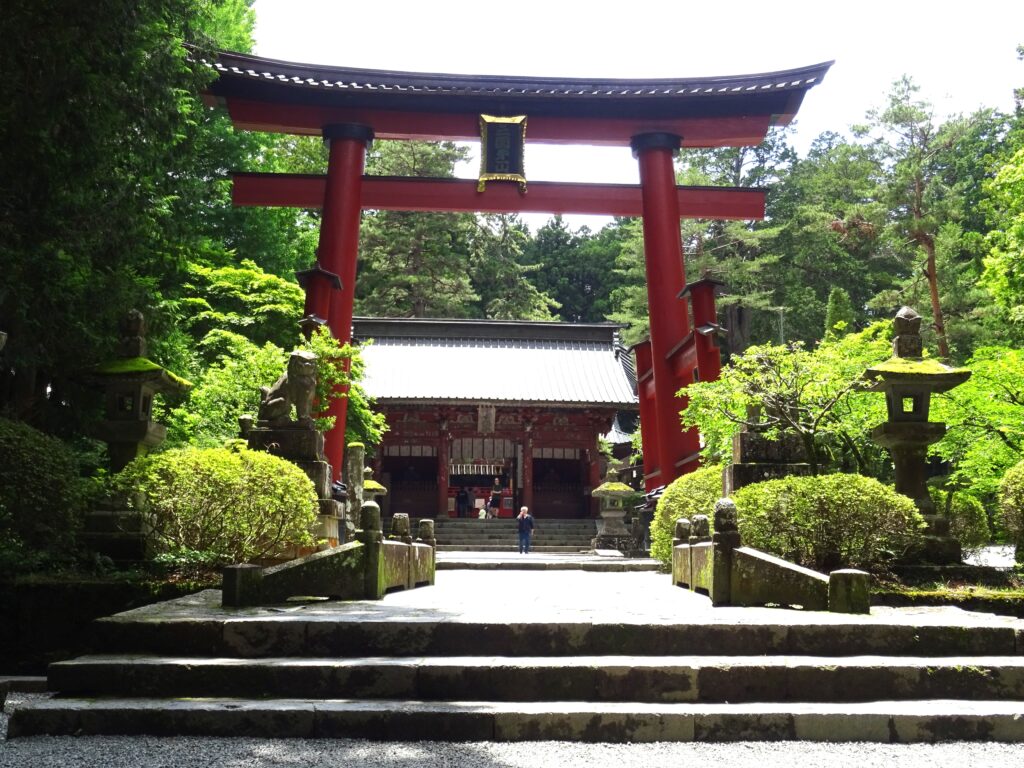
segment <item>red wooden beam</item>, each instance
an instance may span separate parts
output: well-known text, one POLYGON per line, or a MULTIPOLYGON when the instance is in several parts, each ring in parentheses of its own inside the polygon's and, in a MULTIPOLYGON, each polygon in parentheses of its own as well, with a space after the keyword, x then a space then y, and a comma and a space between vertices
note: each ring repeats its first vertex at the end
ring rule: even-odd
MULTIPOLYGON (((376 137, 382 139, 449 140, 479 141, 479 115, 475 113, 439 113, 270 102, 230 96, 223 100, 234 125, 239 129, 320 136, 324 125, 354 123, 371 126, 376 137)), ((682 136, 682 147, 700 148, 755 145, 762 142, 774 119, 773 115, 756 114, 725 117, 686 116, 663 119, 624 116, 616 119, 601 119, 530 115, 527 135, 530 142, 547 143, 566 143, 629 146, 632 136, 645 133, 667 132, 682 136)))
MULTIPOLYGON (((365 176, 362 188, 362 208, 382 210, 514 213, 587 214, 636 217, 642 214, 640 185, 630 185, 530 182, 527 194, 521 194, 517 185, 490 182, 484 192, 477 192, 476 180, 450 179, 416 179, 391 177, 365 176)), ((325 177, 314 175, 238 173, 233 175, 233 201, 236 206, 268 206, 320 208, 324 197, 325 177)), ((686 218, 750 220, 764 218, 765 190, 745 188, 697 187, 678 186, 677 191, 681 216, 686 218)))

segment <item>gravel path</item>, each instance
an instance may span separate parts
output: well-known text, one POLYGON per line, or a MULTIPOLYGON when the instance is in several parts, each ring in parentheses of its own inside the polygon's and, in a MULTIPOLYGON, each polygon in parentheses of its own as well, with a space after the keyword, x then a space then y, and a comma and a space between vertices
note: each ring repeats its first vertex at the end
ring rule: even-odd
MULTIPOLYGON (((767 742, 724 744, 685 744, 665 743, 626 745, 553 742, 504 743, 485 742, 465 743, 418 742, 386 744, 353 740, 307 740, 123 737, 36 737, 0 742, 0 768, 196 768, 215 765, 219 768, 323 767, 396 768, 549 768, 553 766, 586 766, 590 768, 644 768, 715 763, 732 768, 768 768, 772 766, 798 766, 806 768, 921 766, 925 768, 960 765, 975 768, 1007 768, 1024 764, 1024 746, 987 743, 953 743, 933 745, 833 744, 798 742, 767 742)), ((31 695, 11 694, 4 714, 0 715, 0 737, 6 737, 7 711, 31 695)))

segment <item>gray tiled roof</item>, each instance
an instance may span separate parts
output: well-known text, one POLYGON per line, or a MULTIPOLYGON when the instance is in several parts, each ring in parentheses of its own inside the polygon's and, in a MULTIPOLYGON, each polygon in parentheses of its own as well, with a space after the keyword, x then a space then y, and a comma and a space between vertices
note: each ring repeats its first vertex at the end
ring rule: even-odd
POLYGON ((362 351, 366 366, 365 389, 382 403, 389 401, 476 402, 506 402, 576 406, 597 405, 631 408, 637 403, 627 363, 628 356, 617 343, 617 326, 593 324, 585 325, 475 321, 355 320, 356 338, 374 338, 374 342, 362 351))
POLYGON ((406 72, 316 65, 270 59, 221 50, 214 60, 201 60, 222 75, 235 76, 260 81, 270 81, 300 88, 358 92, 387 91, 516 97, 527 96, 590 97, 685 97, 785 90, 804 90, 819 83, 831 65, 832 61, 789 70, 733 76, 655 79, 517 77, 406 72))

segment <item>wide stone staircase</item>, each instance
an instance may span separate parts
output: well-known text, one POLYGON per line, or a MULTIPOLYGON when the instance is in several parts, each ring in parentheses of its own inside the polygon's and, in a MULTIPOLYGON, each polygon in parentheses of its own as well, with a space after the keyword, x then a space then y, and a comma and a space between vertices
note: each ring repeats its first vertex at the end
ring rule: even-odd
POLYGON ((48 686, 60 695, 15 710, 8 737, 42 734, 128 734, 287 737, 350 737, 395 740, 517 740, 652 741, 796 739, 838 741, 1024 740, 1024 630, 1012 623, 968 627, 926 616, 921 620, 775 611, 752 609, 713 609, 700 621, 639 623, 570 619, 484 621, 405 608, 392 614, 374 613, 372 606, 344 612, 327 604, 227 611, 219 607, 219 593, 210 591, 153 609, 142 609, 100 621, 98 645, 105 653, 51 665, 48 686))
MULTIPOLYGON (((435 534, 439 551, 517 552, 518 548, 517 524, 514 518, 479 519, 442 517, 435 520, 435 534)), ((589 519, 536 519, 531 550, 538 553, 575 553, 591 550, 591 541, 597 535, 596 521, 589 519)))

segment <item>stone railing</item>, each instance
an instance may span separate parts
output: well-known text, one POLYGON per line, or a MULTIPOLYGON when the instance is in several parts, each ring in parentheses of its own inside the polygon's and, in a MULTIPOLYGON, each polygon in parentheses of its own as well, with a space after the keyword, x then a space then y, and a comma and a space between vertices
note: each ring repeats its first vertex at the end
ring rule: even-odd
POLYGON ((834 571, 827 575, 799 566, 752 548, 742 546, 736 523, 736 507, 730 499, 723 499, 715 504, 715 534, 708 536, 708 518, 702 515, 695 516, 692 522, 685 519, 677 520, 672 557, 672 578, 675 585, 709 596, 715 606, 745 606, 773 604, 845 613, 868 613, 870 576, 865 572, 849 569, 834 571))
POLYGON ((408 515, 395 515, 392 537, 385 539, 381 527, 380 509, 375 501, 363 501, 360 518, 361 526, 355 541, 268 568, 251 565, 235 565, 224 568, 222 604, 230 608, 280 603, 297 596, 324 597, 335 599, 381 599, 388 591, 433 585, 435 569, 435 543, 432 520, 421 521, 416 542, 411 539, 408 515))

